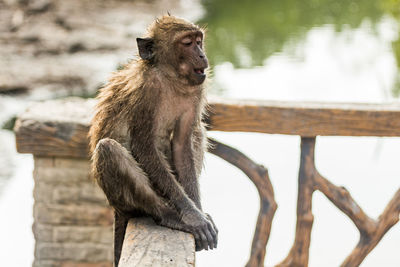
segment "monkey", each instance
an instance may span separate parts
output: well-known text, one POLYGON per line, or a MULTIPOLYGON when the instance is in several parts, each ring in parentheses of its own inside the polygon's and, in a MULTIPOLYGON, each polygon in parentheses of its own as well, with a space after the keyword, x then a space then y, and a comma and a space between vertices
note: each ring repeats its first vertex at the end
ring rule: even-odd
POLYGON ((203 159, 207 144, 203 119, 206 112, 206 100, 205 83, 207 75, 208 61, 203 48, 204 29, 183 19, 168 14, 157 19, 150 25, 144 38, 137 38, 138 57, 113 74, 107 85, 101 89, 97 97, 98 101, 89 132, 89 144, 92 162, 92 173, 115 212, 114 243, 115 263, 117 267, 127 222, 130 217, 145 215, 151 216, 157 224, 193 234, 197 251, 217 248, 218 230, 210 215, 203 212, 201 204, 198 179, 203 165, 203 159))

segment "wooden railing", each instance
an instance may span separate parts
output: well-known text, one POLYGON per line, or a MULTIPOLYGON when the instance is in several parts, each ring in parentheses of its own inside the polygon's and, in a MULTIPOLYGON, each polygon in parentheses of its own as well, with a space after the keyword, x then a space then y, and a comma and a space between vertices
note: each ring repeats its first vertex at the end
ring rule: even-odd
MULTIPOLYGON (((313 221, 311 202, 313 192, 317 190, 321 192, 352 220, 360 232, 360 241, 341 266, 358 266, 372 249, 376 246, 386 232, 399 221, 400 207, 400 188, 396 193, 383 212, 377 220, 370 218, 354 200, 346 189, 333 184, 319 174, 314 164, 314 149, 317 136, 400 136, 400 106, 381 104, 339 104, 307 103, 231 100, 214 99, 210 100, 209 130, 220 131, 234 131, 297 135, 301 136, 301 151, 297 208, 297 219, 295 241, 288 255, 278 266, 308 266, 310 237, 313 221)), ((86 100, 67 102, 49 102, 33 109, 20 117, 16 125, 17 147, 19 152, 32 153, 38 156, 87 157, 87 133, 94 101, 86 100), (56 111, 49 115, 49 110, 56 111)), ((210 140, 212 145, 209 152, 222 158, 242 170, 257 187, 260 197, 260 209, 252 244, 250 258, 246 266, 263 266, 268 241, 272 222, 277 205, 274 199, 274 192, 266 168, 254 162, 239 151, 215 140, 210 140)))
MULTIPOLYGON (((298 185, 297 218, 295 238, 294 243, 288 255, 278 266, 307 266, 308 262, 311 231, 313 223, 312 204, 312 194, 317 190, 323 193, 331 202, 351 219, 360 232, 360 239, 357 245, 341 265, 346 267, 359 266, 371 250, 376 246, 387 231, 399 221, 400 207, 400 188, 377 220, 370 218, 355 201, 344 187, 336 186, 320 174, 315 167, 314 154, 316 136, 372 136, 387 137, 400 136, 400 105, 390 104, 361 104, 305 103, 283 102, 218 100, 211 105, 211 114, 209 122, 211 130, 228 131, 255 132, 275 134, 301 135, 301 153, 298 185)), ((277 205, 274 199, 273 189, 266 169, 262 166, 257 165, 240 152, 228 146, 214 142, 214 148, 210 152, 219 156, 242 170, 253 182, 257 188, 260 196, 260 210, 252 245, 251 254, 247 266, 263 266, 265 254, 273 218, 277 205)))

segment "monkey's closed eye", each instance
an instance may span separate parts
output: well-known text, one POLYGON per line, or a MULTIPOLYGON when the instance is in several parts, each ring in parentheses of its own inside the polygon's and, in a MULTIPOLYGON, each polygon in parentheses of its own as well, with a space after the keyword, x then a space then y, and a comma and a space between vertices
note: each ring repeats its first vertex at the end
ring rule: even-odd
POLYGON ((187 36, 181 39, 181 43, 186 46, 188 46, 192 45, 193 41, 191 37, 187 36))

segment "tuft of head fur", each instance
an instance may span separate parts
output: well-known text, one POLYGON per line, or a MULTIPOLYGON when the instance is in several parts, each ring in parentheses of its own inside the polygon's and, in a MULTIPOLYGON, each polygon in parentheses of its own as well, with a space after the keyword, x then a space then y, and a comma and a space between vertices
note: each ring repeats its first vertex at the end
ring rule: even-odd
POLYGON ((165 15, 159 18, 158 18, 149 26, 147 30, 146 37, 154 38, 156 42, 157 41, 169 41, 176 38, 176 33, 182 32, 199 31, 203 31, 200 27, 184 19, 168 15, 165 15))
POLYGON ((154 42, 154 60, 155 64, 170 64, 171 56, 169 55, 174 54, 173 47, 169 44, 174 44, 183 35, 192 32, 201 32, 205 34, 203 30, 198 26, 186 20, 169 15, 165 15, 159 18, 158 18, 149 26, 145 35, 146 38, 152 38, 154 42), (168 62, 164 61, 168 58, 168 62))

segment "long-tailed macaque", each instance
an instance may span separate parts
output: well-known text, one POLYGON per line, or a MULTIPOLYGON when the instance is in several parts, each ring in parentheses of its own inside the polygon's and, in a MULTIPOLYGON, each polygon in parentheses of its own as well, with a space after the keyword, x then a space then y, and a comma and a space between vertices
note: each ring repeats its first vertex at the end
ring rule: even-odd
POLYGON ((131 62, 112 76, 108 84, 101 91, 98 97, 99 101, 89 134, 92 157, 93 174, 116 213, 115 230, 115 263, 118 264, 120 250, 128 218, 140 214, 149 215, 160 225, 192 233, 195 238, 196 250, 216 248, 218 231, 211 217, 202 211, 200 199, 198 179, 203 165, 203 157, 206 146, 205 130, 202 120, 206 105, 204 84, 208 63, 203 47, 204 32, 201 28, 187 21, 171 16, 163 16, 155 21, 149 28, 146 38, 137 38, 137 42, 140 58, 131 62))

